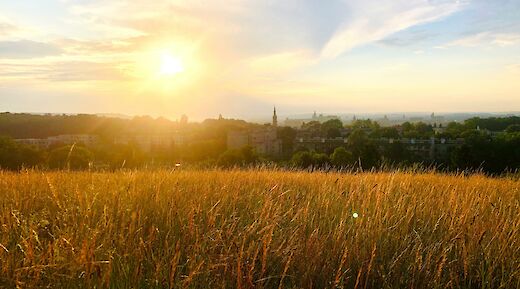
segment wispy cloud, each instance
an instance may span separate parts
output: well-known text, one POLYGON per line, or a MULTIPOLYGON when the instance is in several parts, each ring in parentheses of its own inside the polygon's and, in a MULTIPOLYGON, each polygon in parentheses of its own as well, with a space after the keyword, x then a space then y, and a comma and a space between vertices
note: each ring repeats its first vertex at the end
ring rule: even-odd
POLYGON ((372 0, 359 1, 355 0, 331 0, 325 3, 318 3, 313 0, 288 1, 232 0, 198 1, 160 0, 152 1, 134 0, 130 6, 124 1, 116 0, 108 2, 93 1, 83 4, 72 5, 70 9, 73 14, 101 30, 115 29, 111 33, 117 36, 119 30, 131 31, 152 38, 160 38, 166 36, 177 38, 196 38, 217 42, 225 42, 227 50, 233 50, 233 54, 256 54, 256 56, 283 53, 289 50, 312 49, 325 58, 334 58, 356 46, 378 41, 396 32, 421 24, 438 20, 462 9, 467 0, 394 0, 390 1, 372 0))
POLYGON ((291 51, 273 54, 265 56, 254 58, 249 62, 251 68, 263 72, 274 73, 285 72, 305 66, 311 65, 316 63, 316 58, 310 51, 306 50, 299 50, 295 51, 291 51))
POLYGON ((58 55, 63 52, 60 48, 51 44, 33 41, 27 40, 19 40, 17 41, 0 41, 0 58, 34 58, 54 55, 58 55))
POLYGON ((460 38, 438 47, 436 48, 445 48, 457 46, 462 47, 470 47, 489 46, 493 46, 504 47, 519 44, 520 42, 520 34, 516 33, 503 33, 485 32, 481 32, 476 34, 471 35, 460 38))
POLYGON ((351 7, 353 14, 349 19, 333 36, 326 44, 321 53, 324 58, 333 58, 357 46, 380 40, 396 32, 421 24, 437 20, 452 14, 458 11, 464 6, 465 2, 457 1, 436 1, 414 0, 400 0, 388 2, 384 2, 373 0, 366 1, 351 1, 351 7))
POLYGON ((130 38, 93 40, 86 40, 67 38, 58 39, 52 42, 56 45, 60 47, 69 55, 88 55, 103 54, 107 55, 124 53, 128 53, 134 51, 139 48, 138 44, 142 37, 134 37, 130 38))
POLYGON ((16 31, 17 29, 17 27, 9 23, 4 22, 0 22, 0 36, 3 36, 8 35, 16 31))
POLYGON ((7 18, 2 15, 0 15, 0 39, 4 39, 15 34, 20 32, 21 30, 20 28, 7 18))
POLYGON ((422 30, 416 31, 411 31, 407 33, 401 33, 405 35, 392 35, 388 37, 382 39, 377 42, 381 44, 392 47, 402 47, 421 44, 422 43, 438 36, 437 34, 428 31, 422 30))
POLYGON ((0 63, 0 80, 4 79, 21 80, 39 80, 55 82, 88 81, 120 81, 133 79, 125 70, 125 64, 121 63, 116 64, 112 63, 103 63, 84 61, 41 61, 37 63, 21 62, 16 63, 10 62, 0 63))

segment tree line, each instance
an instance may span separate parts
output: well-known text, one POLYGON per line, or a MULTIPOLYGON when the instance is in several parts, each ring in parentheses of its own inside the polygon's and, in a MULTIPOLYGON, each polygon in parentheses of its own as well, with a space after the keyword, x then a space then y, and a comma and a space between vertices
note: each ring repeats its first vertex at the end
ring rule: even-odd
MULTIPOLYGON (((462 123, 452 122, 445 124, 427 124, 422 122, 414 123, 406 122, 399 126, 389 127, 382 127, 376 122, 369 119, 365 120, 358 120, 346 126, 338 119, 333 119, 322 123, 315 121, 303 124, 301 130, 306 132, 307 138, 320 138, 331 139, 341 137, 346 137, 346 142, 342 145, 322 151, 310 150, 299 146, 295 141, 297 130, 287 127, 278 128, 278 136, 282 143, 282 150, 283 156, 276 161, 287 166, 306 168, 353 168, 366 169, 384 167, 407 167, 419 165, 438 168, 449 171, 460 170, 479 170, 489 173, 498 174, 507 171, 517 171, 520 167, 520 117, 512 116, 501 118, 471 118, 462 123), (463 144, 452 147, 445 153, 432 159, 413 152, 406 145, 398 141, 393 142, 385 141, 391 139, 398 140, 402 138, 420 140, 442 139, 449 140, 461 139, 463 144), (349 129, 348 134, 344 135, 345 128, 349 129)), ((261 157, 253 158, 249 155, 244 158, 241 150, 227 151, 225 157, 220 160, 221 165, 240 165, 261 162, 261 157)), ((249 148, 243 148, 249 153, 249 148)))
POLYGON ((88 115, 38 115, 1 113, 0 119, 0 147, 0 168, 18 170, 24 167, 35 167, 55 169, 76 169, 99 168, 112 169, 151 166, 170 166, 177 163, 227 167, 256 165, 262 163, 273 163, 283 166, 307 168, 312 167, 328 167, 337 168, 350 167, 367 169, 375 167, 388 166, 402 167, 418 164, 441 167, 447 170, 467 169, 482 170, 491 174, 520 169, 520 118, 515 116, 502 118, 471 118, 462 123, 451 122, 445 125, 418 123, 404 123, 400 126, 382 127, 373 120, 359 120, 345 126, 338 118, 321 123, 314 121, 304 124, 299 131, 289 127, 276 128, 282 145, 282 154, 278 156, 259 156, 252 147, 247 146, 237 150, 226 150, 226 139, 228 131, 257 129, 262 125, 248 123, 242 120, 224 119, 209 119, 199 123, 182 123, 160 118, 140 117, 129 119, 121 119, 88 115), (380 142, 381 139, 427 139, 431 138, 464 139, 463 144, 452 149, 441 159, 425 159, 415 154, 400 142, 380 142), (143 151, 136 143, 116 144, 111 141, 115 135, 128 134, 166 134, 180 132, 189 136, 190 141, 184 144, 160 148, 153 151, 143 151), (15 142, 12 138, 42 138, 59 134, 94 134, 100 136, 101 144, 94 147, 86 147, 81 144, 70 145, 56 144, 44 150, 40 150, 15 142), (307 137, 338 138, 347 138, 343 144, 323 151, 314 151, 299 147, 295 139, 302 131, 307 137))

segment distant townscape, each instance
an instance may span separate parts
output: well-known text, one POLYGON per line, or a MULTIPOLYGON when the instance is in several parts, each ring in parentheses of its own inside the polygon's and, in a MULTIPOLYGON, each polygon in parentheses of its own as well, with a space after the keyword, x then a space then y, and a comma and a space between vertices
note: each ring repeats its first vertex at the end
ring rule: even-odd
MULTIPOLYGON (((338 116, 318 114, 314 112, 311 119, 286 119, 283 125, 294 129, 295 137, 291 140, 293 148, 319 152, 327 152, 348 144, 348 137, 354 130, 358 129, 369 135, 378 129, 384 131, 374 140, 379 143, 399 143, 407 146, 408 150, 424 159, 434 160, 445 157, 450 148, 463 143, 462 138, 450 139, 448 135, 443 135, 446 129, 447 122, 443 116, 436 116, 433 112, 429 118, 413 117, 409 120, 415 123, 420 122, 419 126, 426 125, 425 132, 430 130, 431 135, 420 135, 408 137, 402 137, 404 128, 411 124, 404 115, 402 120, 391 120, 386 116, 376 121, 357 119, 355 115, 347 124, 343 123, 338 116), (393 126, 393 129, 381 128, 393 126), (430 138, 423 139, 427 136, 430 138)), ((278 137, 278 119, 275 107, 271 125, 248 131, 232 131, 228 133, 227 147, 231 149, 238 149, 247 145, 252 146, 259 153, 274 156, 284 154, 282 139, 278 137)), ((488 131, 491 135, 496 133, 488 131)))
MULTIPOLYGON (((411 116, 406 116, 406 114, 398 115, 390 115, 386 114, 381 116, 375 114, 373 120, 381 126, 388 126, 399 125, 406 122, 423 122, 429 124, 445 124, 449 122, 449 119, 444 116, 439 116, 432 112, 430 116, 426 117, 417 115, 411 116)), ((330 120, 338 119, 347 124, 352 124, 359 119, 367 119, 371 117, 361 118, 354 113, 350 119, 346 116, 330 115, 314 112, 311 118, 291 118, 287 117, 283 124, 286 126, 299 128, 306 123, 313 121, 324 122, 330 120)), ((457 121, 464 118, 461 114, 460 116, 451 118, 451 121, 457 121)))
POLYGON ((267 163, 293 167, 348 168, 368 169, 385 167, 432 166, 447 170, 472 169, 495 173, 516 170, 520 167, 520 117, 516 116, 483 118, 475 117, 460 121, 453 121, 433 113, 428 117, 392 118, 385 116, 377 120, 365 119, 354 116, 347 121, 337 116, 314 113, 310 118, 292 119, 287 118, 281 123, 274 107, 271 123, 262 124, 250 123, 242 120, 226 119, 221 115, 216 119, 208 119, 200 123, 188 122, 188 117, 184 116, 176 122, 162 118, 136 117, 130 119, 91 115, 45 115, 0 113, 0 135, 4 136, 0 143, 0 167, 14 169, 35 166, 54 168, 87 168, 109 169, 148 166, 198 165, 237 166, 267 163))

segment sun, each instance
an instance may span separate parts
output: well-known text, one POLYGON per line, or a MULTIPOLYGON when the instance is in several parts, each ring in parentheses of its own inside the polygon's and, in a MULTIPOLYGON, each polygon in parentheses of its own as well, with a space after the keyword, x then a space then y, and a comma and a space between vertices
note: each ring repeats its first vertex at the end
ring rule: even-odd
POLYGON ((158 43, 152 44, 146 49, 135 54, 135 64, 127 66, 129 67, 121 66, 121 70, 127 69, 129 75, 134 77, 136 86, 139 91, 149 91, 166 98, 171 99, 186 93, 187 90, 193 91, 198 89, 201 80, 205 79, 206 71, 205 66, 202 65, 197 53, 196 47, 192 43, 185 44, 181 43, 171 44, 158 43))
POLYGON ((181 59, 166 53, 161 56, 160 73, 162 75, 167 76, 171 76, 176 75, 183 72, 184 70, 184 66, 181 59))

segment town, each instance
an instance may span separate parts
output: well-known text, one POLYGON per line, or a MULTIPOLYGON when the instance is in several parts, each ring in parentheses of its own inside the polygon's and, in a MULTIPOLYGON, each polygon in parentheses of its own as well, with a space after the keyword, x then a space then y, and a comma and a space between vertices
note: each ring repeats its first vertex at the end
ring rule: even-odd
MULTIPOLYGON (((380 145, 398 143, 406 146, 408 150, 423 159, 432 160, 446 157, 450 149, 463 144, 463 138, 449 139, 447 135, 442 134, 447 130, 443 127, 444 117, 437 117, 432 113, 431 118, 425 123, 420 123, 426 125, 424 133, 429 130, 431 134, 427 133, 416 137, 403 137, 403 125, 396 125, 390 128, 386 128, 381 135, 373 134, 380 129, 382 125, 389 125, 389 119, 385 116, 382 123, 369 120, 359 120, 354 116, 350 126, 344 126, 338 116, 325 116, 314 112, 311 119, 288 119, 284 122, 286 127, 294 128, 293 132, 294 136, 289 143, 290 148, 297 150, 305 150, 319 152, 332 152, 336 148, 347 145, 349 136, 354 130, 359 129, 368 135, 372 134, 378 136, 373 140, 380 145)), ((278 118, 274 107, 272 123, 261 128, 247 131, 232 131, 227 134, 227 149, 238 149, 245 146, 251 146, 260 154, 275 156, 281 156, 285 150, 278 132, 278 118)), ((485 131, 490 134, 493 132, 485 131)))
POLYGON ((450 121, 433 113, 427 118, 405 121, 397 122, 386 117, 377 120, 352 118, 348 123, 333 115, 313 114, 310 119, 287 119, 281 125, 274 107, 270 123, 260 124, 225 118, 220 115, 217 119, 208 119, 200 123, 188 122, 187 115, 175 122, 163 118, 139 117, 125 119, 88 115, 37 115, 4 113, 0 114, 0 134, 6 136, 2 142, 4 153, 12 149, 11 156, 0 159, 2 167, 14 169, 35 165, 57 168, 72 164, 79 167, 111 168, 149 166, 169 166, 176 164, 218 165, 223 167, 270 163, 284 166, 309 167, 355 167, 367 169, 385 166, 412 166, 417 164, 445 169, 481 169, 497 173, 519 167, 520 117, 471 118, 461 122, 450 121), (495 159, 501 152, 510 156, 499 163, 495 159), (25 161, 23 155, 30 151, 30 161, 25 161), (482 155, 484 150, 488 157, 482 155))

